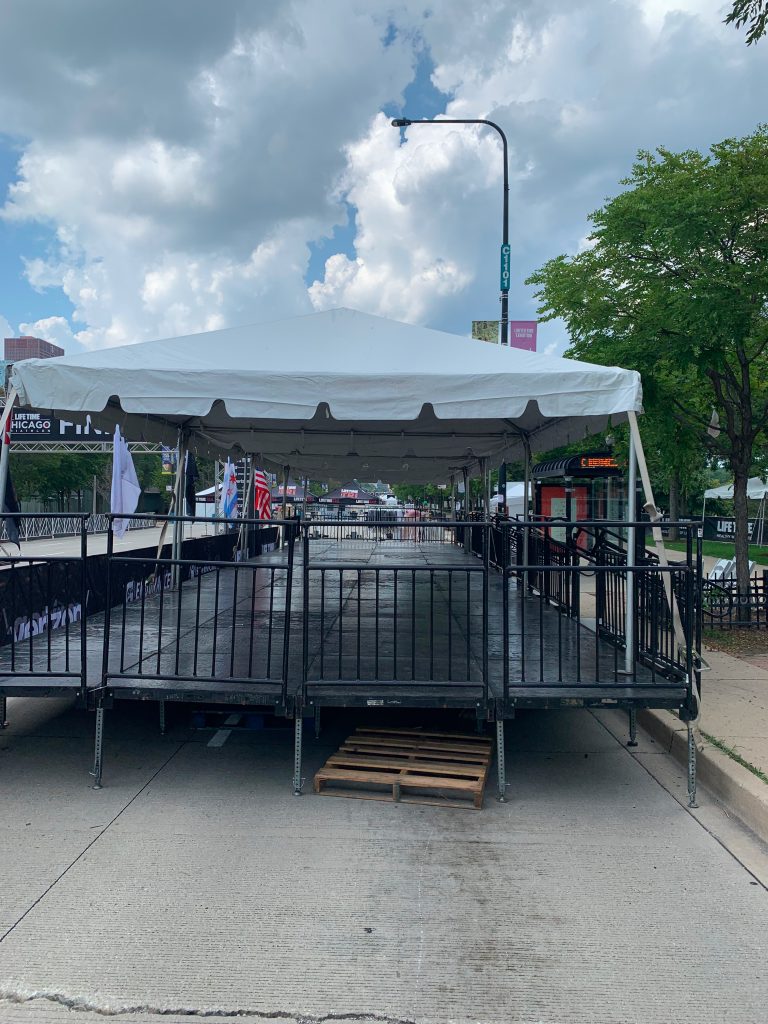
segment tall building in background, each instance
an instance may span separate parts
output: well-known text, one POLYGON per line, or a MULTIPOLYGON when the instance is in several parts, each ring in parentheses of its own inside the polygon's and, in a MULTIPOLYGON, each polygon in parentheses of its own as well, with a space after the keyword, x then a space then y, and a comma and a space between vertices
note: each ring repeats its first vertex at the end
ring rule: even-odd
POLYGON ((65 354, 62 348, 45 340, 31 336, 20 336, 22 337, 4 339, 4 361, 9 362, 15 362, 30 358, 48 358, 59 357, 65 354))

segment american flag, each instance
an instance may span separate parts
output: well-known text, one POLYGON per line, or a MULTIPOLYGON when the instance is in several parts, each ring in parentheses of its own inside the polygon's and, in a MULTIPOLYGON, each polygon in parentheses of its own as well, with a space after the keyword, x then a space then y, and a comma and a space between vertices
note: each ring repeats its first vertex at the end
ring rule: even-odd
POLYGON ((271 519, 271 492, 265 472, 260 469, 255 469, 254 474, 254 506, 259 519, 264 520, 271 519))

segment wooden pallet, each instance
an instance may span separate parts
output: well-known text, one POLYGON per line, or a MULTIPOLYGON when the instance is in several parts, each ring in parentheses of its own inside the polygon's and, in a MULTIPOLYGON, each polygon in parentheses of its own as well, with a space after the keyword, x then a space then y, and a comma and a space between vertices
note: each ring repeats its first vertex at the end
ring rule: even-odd
POLYGON ((493 748, 491 739, 471 734, 429 732, 420 730, 396 729, 382 730, 358 729, 314 776, 314 791, 321 795, 447 806, 481 808, 493 748))

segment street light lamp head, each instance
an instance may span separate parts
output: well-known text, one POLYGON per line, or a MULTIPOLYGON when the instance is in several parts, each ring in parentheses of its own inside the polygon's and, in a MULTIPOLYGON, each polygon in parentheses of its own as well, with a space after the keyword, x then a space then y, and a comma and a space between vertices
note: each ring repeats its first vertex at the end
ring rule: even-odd
POLYGON ((403 128, 408 126, 412 124, 411 120, 404 118, 400 118, 391 120, 391 125, 394 127, 403 128))

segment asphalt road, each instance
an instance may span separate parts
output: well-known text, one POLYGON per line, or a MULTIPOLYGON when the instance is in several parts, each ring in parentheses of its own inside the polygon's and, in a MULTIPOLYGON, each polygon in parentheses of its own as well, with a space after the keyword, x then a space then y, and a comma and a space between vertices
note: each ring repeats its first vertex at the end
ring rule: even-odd
POLYGON ((291 796, 292 730, 284 728, 217 733, 191 730, 188 708, 169 708, 169 734, 159 736, 155 705, 128 705, 107 713, 104 790, 89 788, 93 717, 61 701, 9 700, 10 727, 0 736, 0 1015, 3 1024, 117 1021, 180 1024, 201 1018, 215 1022, 359 1020, 435 1022, 727 1022, 753 1024, 764 1021, 768 995, 768 856, 764 847, 703 794, 696 816, 685 809, 685 781, 675 763, 645 738, 634 753, 623 747, 624 718, 617 712, 553 711, 526 714, 508 724, 508 803, 497 803, 492 780, 483 811, 318 797, 311 793, 311 776, 351 729, 355 721, 329 718, 320 740, 306 738, 304 796, 291 796))

